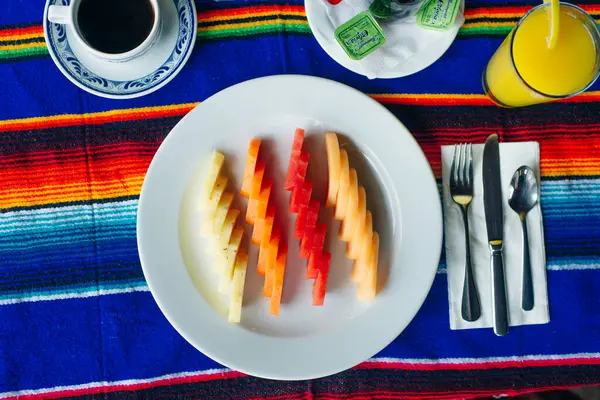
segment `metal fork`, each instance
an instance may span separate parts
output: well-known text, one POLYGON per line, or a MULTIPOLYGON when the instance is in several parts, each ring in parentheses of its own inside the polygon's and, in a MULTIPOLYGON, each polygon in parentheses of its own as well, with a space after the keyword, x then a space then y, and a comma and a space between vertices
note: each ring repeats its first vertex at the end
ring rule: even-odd
POLYGON ((454 146, 454 152, 450 175, 450 191, 452 199, 459 207, 462 213, 465 236, 466 257, 465 262, 465 272, 461 311, 463 319, 471 322, 476 320, 481 316, 480 304, 473 274, 471 262, 469 233, 468 216, 468 210, 473 198, 473 156, 471 144, 460 144, 454 146))

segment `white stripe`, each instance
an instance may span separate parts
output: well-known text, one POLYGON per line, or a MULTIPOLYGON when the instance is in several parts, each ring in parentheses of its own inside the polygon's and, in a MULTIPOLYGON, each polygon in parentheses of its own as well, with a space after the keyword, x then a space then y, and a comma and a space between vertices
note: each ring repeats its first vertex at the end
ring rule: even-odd
MULTIPOLYGON (((600 264, 596 264, 592 263, 588 264, 582 263, 583 264, 572 263, 570 264, 547 264, 547 270, 552 271, 561 271, 584 270, 593 270, 600 269, 600 264)), ((447 274, 447 267, 442 268, 438 268, 437 274, 447 274)))
POLYGON ((142 379, 132 379, 117 381, 102 381, 76 385, 64 386, 58 386, 50 388, 46 388, 33 390, 24 390, 0 393, 0 398, 12 397, 30 395, 36 395, 64 391, 73 391, 86 389, 121 386, 132 386, 140 384, 151 383, 164 380, 168 380, 176 378, 183 378, 221 373, 230 371, 229 369, 221 368, 202 371, 193 371, 176 373, 164 375, 152 378, 142 379))
MULTIPOLYGON (((572 354, 556 355, 557 354, 548 355, 534 355, 486 358, 453 358, 431 359, 413 359, 391 358, 372 358, 366 361, 368 362, 400 363, 405 364, 425 364, 429 365, 442 364, 475 364, 496 363, 510 361, 532 361, 555 360, 564 360, 580 358, 593 359, 600 358, 600 353, 576 353, 572 354)), ((45 394, 62 391, 73 391, 85 389, 122 386, 127 387, 141 384, 157 382, 177 378, 183 378, 223 373, 231 370, 222 368, 202 371, 193 371, 169 374, 157 377, 144 379, 133 379, 110 382, 106 381, 67 386, 59 386, 34 390, 25 390, 0 393, 0 398, 33 395, 45 394)))
POLYGON ((42 295, 36 295, 29 297, 19 297, 4 299, 0 299, 0 305, 6 305, 30 302, 61 300, 79 298, 87 298, 99 296, 137 292, 148 292, 149 288, 145 285, 141 286, 134 286, 126 288, 91 290, 83 292, 77 292, 42 295))
POLYGON ((498 357, 476 358, 451 358, 429 359, 413 359, 391 358, 372 358, 366 361, 377 362, 391 363, 412 364, 425 364, 429 365, 442 364, 475 364, 498 363, 513 361, 544 361, 551 360, 586 359, 600 359, 600 353, 575 353, 573 354, 555 354, 543 355, 541 354, 533 355, 498 357))

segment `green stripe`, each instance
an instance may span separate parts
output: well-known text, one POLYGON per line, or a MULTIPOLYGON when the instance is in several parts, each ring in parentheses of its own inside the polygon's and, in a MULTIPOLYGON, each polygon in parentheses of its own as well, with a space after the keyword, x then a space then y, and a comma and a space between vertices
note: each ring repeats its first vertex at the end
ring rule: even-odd
POLYGON ((507 35, 512 30, 513 26, 503 26, 499 27, 475 27, 471 28, 467 27, 463 27, 459 30, 459 34, 464 36, 487 35, 499 35, 497 36, 507 35))
POLYGON ((277 24, 275 25, 266 25, 247 28, 229 29, 224 29, 204 31, 198 32, 197 38, 202 39, 219 39, 248 36, 260 34, 281 32, 304 33, 311 33, 309 26, 305 24, 277 24))
POLYGON ((12 59, 30 57, 44 55, 49 55, 48 49, 45 44, 41 46, 23 49, 0 51, 0 60, 12 59))

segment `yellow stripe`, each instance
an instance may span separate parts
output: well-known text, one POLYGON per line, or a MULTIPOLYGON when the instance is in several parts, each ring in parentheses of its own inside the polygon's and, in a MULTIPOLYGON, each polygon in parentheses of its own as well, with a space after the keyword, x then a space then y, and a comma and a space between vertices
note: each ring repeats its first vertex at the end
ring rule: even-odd
POLYGON ((0 45, 0 51, 7 51, 25 49, 40 47, 46 47, 46 46, 45 42, 35 42, 33 43, 29 43, 13 45, 0 45))
POLYGON ((216 16, 205 18, 199 17, 197 22, 202 22, 225 21, 245 18, 260 17, 269 16, 273 15, 282 16, 291 16, 306 17, 305 12, 299 12, 281 11, 274 11, 251 13, 242 14, 234 15, 230 15, 216 16))
POLYGON ((216 30, 227 29, 239 29, 256 27, 260 26, 275 25, 308 25, 308 21, 293 21, 285 20, 278 18, 278 19, 266 21, 252 22, 232 24, 222 24, 206 27, 199 27, 198 32, 212 31, 216 30))
POLYGON ((44 36, 43 32, 39 32, 41 33, 35 33, 16 35, 4 36, 0 36, 0 42, 7 41, 18 40, 22 40, 36 38, 43 38, 44 36))

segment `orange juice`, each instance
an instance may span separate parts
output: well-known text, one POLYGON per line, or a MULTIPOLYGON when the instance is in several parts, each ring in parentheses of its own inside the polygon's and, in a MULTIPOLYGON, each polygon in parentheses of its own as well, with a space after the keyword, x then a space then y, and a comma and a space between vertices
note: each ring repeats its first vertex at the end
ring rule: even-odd
POLYGON ((517 107, 546 102, 573 95, 587 88, 597 78, 599 70, 599 50, 600 34, 593 20, 582 10, 570 4, 561 3, 558 43, 551 50, 548 45, 548 38, 550 30, 549 5, 541 5, 526 14, 501 45, 489 62, 483 77, 484 90, 500 106, 517 107))

